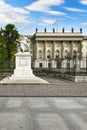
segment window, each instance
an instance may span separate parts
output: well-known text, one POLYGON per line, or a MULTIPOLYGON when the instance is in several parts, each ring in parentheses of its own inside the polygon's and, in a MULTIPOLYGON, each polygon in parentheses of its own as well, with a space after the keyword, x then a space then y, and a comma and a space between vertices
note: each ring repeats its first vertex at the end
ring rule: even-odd
POLYGON ((39 54, 38 58, 41 59, 42 59, 42 52, 43 51, 39 50, 39 54))
POLYGON ((52 63, 48 63, 48 68, 52 68, 52 63))
POLYGON ((43 66, 43 64, 41 63, 39 63, 39 68, 42 68, 43 66))
POLYGON ((68 53, 67 49, 64 53, 64 57, 67 58, 68 54, 68 53))
POLYGON ((48 50, 47 53, 47 58, 51 58, 51 51, 48 50))
POLYGON ((76 57, 77 53, 77 51, 75 49, 73 52, 73 57, 76 57))
POLYGON ((58 59, 59 57, 59 51, 57 49, 56 52, 55 58, 58 59))

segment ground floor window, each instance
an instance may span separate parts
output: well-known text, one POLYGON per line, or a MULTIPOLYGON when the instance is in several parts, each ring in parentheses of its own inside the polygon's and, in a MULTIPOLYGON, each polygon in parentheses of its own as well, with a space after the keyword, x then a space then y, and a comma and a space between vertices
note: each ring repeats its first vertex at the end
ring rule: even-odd
POLYGON ((43 64, 41 63, 39 63, 39 68, 42 68, 43 66, 43 64))
POLYGON ((52 63, 48 63, 48 68, 52 68, 52 63))
POLYGON ((57 62, 57 63, 56 66, 57 64, 57 69, 61 69, 61 62, 57 62))

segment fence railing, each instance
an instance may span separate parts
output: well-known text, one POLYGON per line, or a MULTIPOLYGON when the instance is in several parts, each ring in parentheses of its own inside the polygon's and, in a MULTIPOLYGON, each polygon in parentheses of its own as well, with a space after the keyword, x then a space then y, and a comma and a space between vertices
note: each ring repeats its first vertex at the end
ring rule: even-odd
MULTIPOLYGON (((61 66, 60 68, 56 68, 54 69, 49 67, 44 69, 46 70, 46 69, 50 71, 55 70, 56 70, 56 72, 64 73, 76 75, 80 74, 81 76, 81 74, 86 75, 87 75, 87 57, 84 57, 83 59, 82 57, 82 62, 80 58, 79 60, 78 58, 79 62, 79 67, 76 60, 77 59, 68 59, 70 58, 65 59, 61 60, 61 64, 64 60, 66 60, 66 67, 64 68, 61 66), (82 63, 83 62, 85 67, 81 67, 81 61, 82 63), (75 65, 73 66, 73 68, 71 64, 75 65), (73 62, 70 61, 72 60, 73 62)), ((1 62, 0 60, 0 73, 7 72, 13 72, 15 68, 15 61, 14 60, 12 61, 8 60, 10 61, 6 61, 2 60, 1 62)), ((59 59, 58 61, 56 60, 57 65, 59 63, 60 65, 60 63, 59 59)), ((39 68, 42 69, 44 68, 39 68)))

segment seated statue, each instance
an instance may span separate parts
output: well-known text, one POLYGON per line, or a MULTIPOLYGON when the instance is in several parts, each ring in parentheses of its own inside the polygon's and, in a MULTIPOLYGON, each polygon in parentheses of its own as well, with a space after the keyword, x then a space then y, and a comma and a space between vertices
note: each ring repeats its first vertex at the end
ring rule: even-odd
POLYGON ((20 37, 20 39, 18 41, 18 45, 17 43, 18 47, 18 52, 28 52, 29 50, 30 42, 28 38, 24 36, 20 37))

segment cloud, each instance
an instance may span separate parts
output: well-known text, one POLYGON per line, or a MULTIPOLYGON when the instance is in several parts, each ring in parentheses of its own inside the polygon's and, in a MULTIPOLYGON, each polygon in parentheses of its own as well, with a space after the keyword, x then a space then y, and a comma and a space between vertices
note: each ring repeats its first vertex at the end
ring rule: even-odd
POLYGON ((79 2, 82 4, 87 5, 87 0, 80 0, 79 2))
POLYGON ((87 12, 87 10, 80 9, 76 8, 66 7, 62 7, 69 11, 76 12, 84 12, 82 13, 87 12))
POLYGON ((48 24, 52 25, 58 20, 56 19, 44 19, 41 21, 45 24, 50 25, 48 24))
POLYGON ((86 25, 87 27, 87 22, 85 22, 80 25, 86 25))
POLYGON ((4 0, 0 0, 0 24, 15 23, 13 24, 21 23, 26 24, 30 22, 28 21, 32 21, 31 20, 28 15, 29 13, 29 11, 25 10, 26 9, 16 7, 12 7, 11 5, 5 3, 4 0))
POLYGON ((36 0, 38 1, 34 2, 28 6, 24 7, 27 9, 31 11, 45 12, 46 13, 53 15, 65 15, 65 13, 59 11, 55 11, 51 9, 51 6, 58 6, 64 3, 65 0, 51 0, 47 1, 43 0, 36 0))

